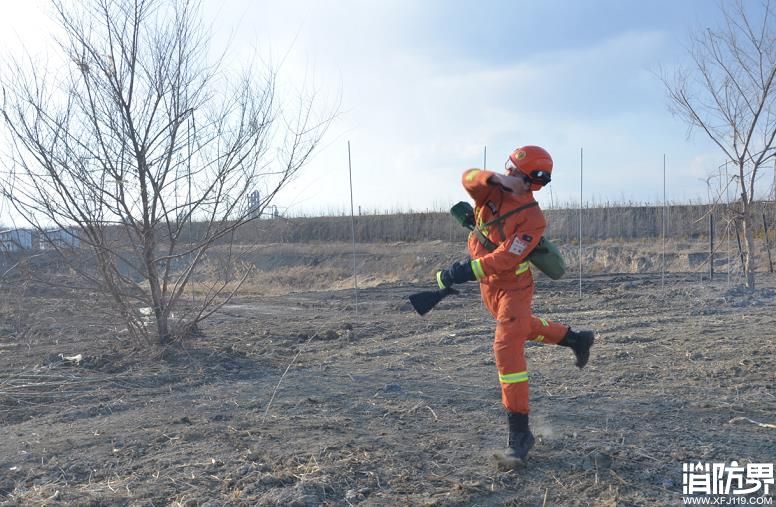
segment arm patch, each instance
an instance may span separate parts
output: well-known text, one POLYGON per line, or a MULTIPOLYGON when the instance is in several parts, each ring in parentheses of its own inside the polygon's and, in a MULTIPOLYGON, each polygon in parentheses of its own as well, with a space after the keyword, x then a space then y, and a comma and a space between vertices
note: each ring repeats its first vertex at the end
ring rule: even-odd
POLYGON ((529 243, 517 236, 515 236, 508 250, 511 253, 520 256, 524 253, 529 244, 529 243))

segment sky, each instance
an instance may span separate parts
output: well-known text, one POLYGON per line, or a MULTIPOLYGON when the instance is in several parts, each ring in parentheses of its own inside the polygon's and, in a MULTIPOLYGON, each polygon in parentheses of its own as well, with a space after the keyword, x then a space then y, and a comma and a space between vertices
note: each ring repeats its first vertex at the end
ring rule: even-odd
MULTIPOLYGON (((203 15, 212 27, 214 48, 227 47, 228 59, 238 62, 257 57, 278 67, 281 93, 292 98, 302 87, 314 87, 323 109, 337 106, 339 113, 317 152, 298 178, 277 197, 276 204, 287 216, 350 212, 348 141, 350 145, 354 205, 366 211, 445 209, 467 197, 459 182, 463 171, 474 166, 501 171, 508 153, 520 145, 535 144, 546 148, 554 158, 553 183, 535 195, 544 207, 575 204, 581 197, 586 203, 664 201, 664 155, 666 200, 673 202, 706 201, 708 194, 707 177, 718 174, 723 155, 702 133, 688 134, 687 125, 670 113, 663 85, 657 75, 686 63, 689 31, 721 23, 716 3, 706 0, 586 0, 504 1, 422 0, 203 0, 203 15)), ((1 0, 0 44, 8 52, 20 44, 33 48, 51 32, 43 0, 1 0)))

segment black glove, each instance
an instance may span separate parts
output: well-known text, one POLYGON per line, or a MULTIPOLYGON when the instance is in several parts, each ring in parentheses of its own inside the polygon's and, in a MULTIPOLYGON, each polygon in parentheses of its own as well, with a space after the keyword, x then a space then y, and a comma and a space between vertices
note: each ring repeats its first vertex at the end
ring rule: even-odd
POLYGON ((476 280, 470 261, 458 261, 449 268, 438 272, 437 275, 437 281, 440 289, 444 289, 450 287, 454 284, 459 284, 476 280))

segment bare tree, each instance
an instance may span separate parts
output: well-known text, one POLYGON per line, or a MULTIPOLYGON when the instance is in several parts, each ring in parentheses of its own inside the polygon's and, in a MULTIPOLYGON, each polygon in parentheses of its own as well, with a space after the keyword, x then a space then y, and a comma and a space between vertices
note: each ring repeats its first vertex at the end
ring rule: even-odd
POLYGON ((218 280, 196 280, 198 300, 183 297, 214 247, 234 261, 232 239, 236 230, 258 216, 307 161, 334 115, 316 116, 315 95, 298 92, 292 109, 280 104, 275 70, 247 68, 236 74, 224 65, 225 54, 209 64, 209 35, 201 24, 199 2, 187 0, 91 0, 87 2, 54 1, 54 13, 62 34, 57 43, 64 60, 47 72, 35 61, 10 61, 2 79, 1 112, 12 146, 5 161, 10 171, 0 182, 2 190, 17 212, 35 227, 51 249, 64 253, 61 241, 54 241, 52 229, 69 231, 93 258, 86 264, 67 257, 89 287, 109 296, 135 336, 160 344, 182 335, 228 300, 249 272, 233 261, 218 280), (155 330, 148 331, 142 309, 151 308, 155 330), (248 204, 247 194, 260 190, 261 201, 248 204), (171 319, 171 312, 185 309, 185 321, 171 319))
POLYGON ((737 178, 741 193, 736 218, 741 225, 744 237, 744 266, 746 286, 753 289, 755 285, 755 248, 754 239, 755 217, 752 211, 758 174, 775 154, 776 120, 776 20, 771 2, 747 2, 737 0, 733 3, 719 2, 724 21, 719 28, 709 28, 692 36, 689 51, 692 64, 670 76, 661 76, 667 90, 672 111, 687 122, 691 129, 700 129, 721 149, 725 157, 737 170, 737 178))

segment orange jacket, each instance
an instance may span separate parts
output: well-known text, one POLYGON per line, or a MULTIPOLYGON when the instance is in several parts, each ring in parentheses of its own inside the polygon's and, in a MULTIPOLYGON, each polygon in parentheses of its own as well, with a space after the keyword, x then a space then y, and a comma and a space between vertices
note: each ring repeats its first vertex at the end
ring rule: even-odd
MULTIPOLYGON (((525 288, 533 283, 527 257, 540 240, 546 227, 544 215, 538 206, 533 206, 511 215, 499 224, 490 226, 484 233, 498 247, 491 253, 480 243, 474 233, 470 233, 468 240, 468 247, 472 260, 471 266, 479 282, 503 289, 525 288)), ((516 208, 534 202, 532 192, 517 196, 511 192, 504 190, 500 185, 488 183, 489 178, 495 174, 489 170, 471 169, 464 173, 462 179, 464 188, 475 201, 475 215, 476 225, 480 226, 516 208)))

